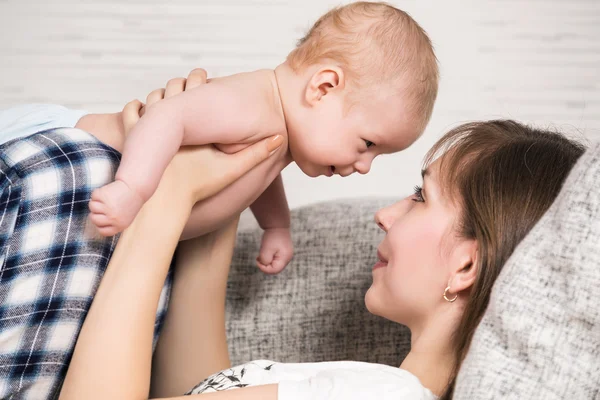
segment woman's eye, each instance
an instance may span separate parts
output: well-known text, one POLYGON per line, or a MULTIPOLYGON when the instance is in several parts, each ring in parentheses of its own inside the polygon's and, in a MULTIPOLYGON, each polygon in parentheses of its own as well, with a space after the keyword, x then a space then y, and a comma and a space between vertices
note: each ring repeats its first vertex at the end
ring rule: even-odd
POLYGON ((366 147, 368 148, 374 145, 374 143, 370 141, 366 140, 365 141, 366 147))
POLYGON ((412 200, 416 202, 424 202, 424 199, 422 195, 422 187, 417 185, 417 186, 414 187, 414 197, 412 200))

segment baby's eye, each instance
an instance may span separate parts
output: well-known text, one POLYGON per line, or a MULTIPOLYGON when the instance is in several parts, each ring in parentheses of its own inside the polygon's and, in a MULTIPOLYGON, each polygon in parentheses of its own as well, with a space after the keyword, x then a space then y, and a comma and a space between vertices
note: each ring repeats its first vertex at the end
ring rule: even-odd
POLYGON ((423 202, 425 201, 422 195, 422 187, 417 185, 417 186, 414 187, 414 194, 415 198, 412 199, 413 201, 418 202, 423 202))
POLYGON ((372 142, 367 140, 365 140, 366 147, 368 148, 374 145, 376 145, 372 142))

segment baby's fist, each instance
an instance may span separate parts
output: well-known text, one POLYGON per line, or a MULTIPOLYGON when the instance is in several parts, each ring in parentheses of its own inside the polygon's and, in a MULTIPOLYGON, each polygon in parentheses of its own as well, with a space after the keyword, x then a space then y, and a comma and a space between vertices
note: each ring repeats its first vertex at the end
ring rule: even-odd
POLYGON ((289 228, 272 228, 265 229, 262 240, 260 252, 257 258, 257 264, 260 270, 268 274, 276 274, 282 271, 287 265, 291 259, 293 254, 293 247, 290 230, 289 228))

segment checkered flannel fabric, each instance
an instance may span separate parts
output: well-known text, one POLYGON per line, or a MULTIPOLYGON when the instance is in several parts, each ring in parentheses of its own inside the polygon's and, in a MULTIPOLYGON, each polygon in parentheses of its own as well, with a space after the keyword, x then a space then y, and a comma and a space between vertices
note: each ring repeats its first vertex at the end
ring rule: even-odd
MULTIPOLYGON (((41 132, 23 139, 14 140, 0 147, 0 399, 50 399, 57 398, 70 361, 78 334, 117 241, 117 237, 101 238, 88 220, 88 203, 92 190, 112 181, 120 157, 119 153, 98 141, 86 132, 70 127, 41 132)), ((171 279, 168 275, 157 313, 155 340, 166 310, 171 279)))

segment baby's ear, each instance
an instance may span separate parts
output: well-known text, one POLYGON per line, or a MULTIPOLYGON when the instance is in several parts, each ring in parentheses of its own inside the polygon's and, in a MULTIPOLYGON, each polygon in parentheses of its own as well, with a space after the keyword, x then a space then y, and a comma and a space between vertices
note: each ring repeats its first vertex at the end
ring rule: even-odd
POLYGON ((345 76, 343 71, 340 67, 333 65, 325 65, 316 70, 310 79, 306 91, 306 101, 311 105, 321 100, 324 96, 333 92, 344 88, 345 84, 345 76))

